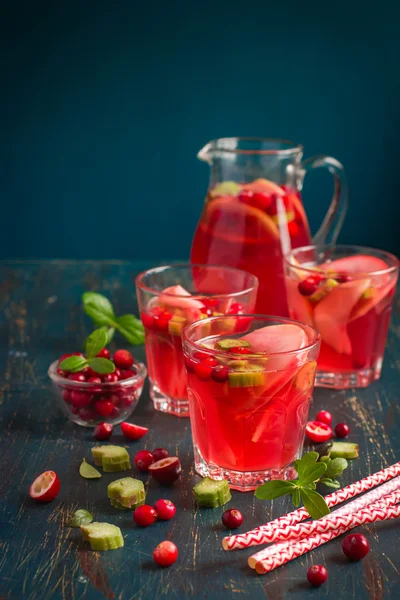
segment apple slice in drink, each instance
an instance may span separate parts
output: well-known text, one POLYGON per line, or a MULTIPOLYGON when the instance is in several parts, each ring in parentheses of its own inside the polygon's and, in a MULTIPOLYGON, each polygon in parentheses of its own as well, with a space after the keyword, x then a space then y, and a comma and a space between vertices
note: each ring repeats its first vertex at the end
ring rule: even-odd
POLYGON ((364 274, 368 275, 374 272, 387 270, 388 266, 386 262, 376 257, 368 255, 361 255, 345 257, 321 264, 319 268, 328 271, 351 275, 359 275, 364 274))
POLYGON ((347 331, 347 327, 353 309, 364 293, 370 286, 370 279, 364 279, 358 280, 357 279, 341 284, 333 288, 316 306, 314 310, 314 322, 316 327, 320 333, 323 341, 329 345, 338 353, 350 355, 352 351, 351 344, 347 331))
POLYGON ((163 305, 172 312, 176 309, 183 311, 188 321, 193 321, 201 318, 201 309, 205 307, 202 302, 191 297, 191 294, 180 285, 176 285, 165 288, 158 298, 158 303, 163 305))

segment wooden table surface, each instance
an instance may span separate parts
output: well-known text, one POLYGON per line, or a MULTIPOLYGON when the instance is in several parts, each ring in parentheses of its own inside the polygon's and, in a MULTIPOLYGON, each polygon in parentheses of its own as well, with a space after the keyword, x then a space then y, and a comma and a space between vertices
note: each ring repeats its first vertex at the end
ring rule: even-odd
MULTIPOLYGON (((148 486, 148 502, 152 503, 160 497, 170 498, 178 507, 177 516, 170 522, 159 522, 147 529, 139 529, 133 524, 130 512, 122 514, 110 507, 106 492, 107 483, 116 478, 114 474, 104 474, 101 480, 84 481, 77 472, 83 457, 90 458, 91 430, 72 424, 58 411, 47 377, 48 364, 62 353, 79 349, 91 326, 79 307, 82 291, 93 290, 108 293, 119 313, 136 310, 134 279, 136 273, 150 265, 142 263, 58 262, 8 262, 0 265, 0 341, 0 441, 0 600, 94 600, 102 598, 124 600, 165 598, 170 599, 195 598, 238 600, 242 598, 281 600, 288 598, 368 599, 377 600, 399 597, 400 581, 399 522, 383 523, 363 528, 371 543, 371 553, 360 563, 351 563, 342 555, 340 538, 265 576, 258 576, 246 566, 249 551, 225 553, 220 546, 224 533, 220 521, 223 509, 194 509, 191 487, 199 479, 194 474, 189 421, 157 413, 153 410, 146 387, 132 421, 151 428, 144 440, 131 443, 130 455, 142 448, 165 447, 180 456, 183 468, 182 481, 169 488, 161 488, 152 481, 148 486), (92 552, 80 539, 80 532, 65 527, 66 518, 78 507, 87 508, 100 521, 107 521, 121 526, 125 540, 125 548, 103 553, 92 552), (48 505, 35 504, 28 496, 29 485, 36 476, 47 469, 54 469, 61 479, 61 491, 56 501, 48 505), (164 539, 172 539, 179 548, 179 561, 169 569, 157 568, 151 558, 153 548, 164 539), (311 563, 327 565, 329 581, 319 589, 311 589, 304 576, 311 563)), ((334 421, 348 421, 352 430, 350 440, 360 444, 361 455, 344 474, 342 481, 345 485, 400 459, 400 418, 398 400, 400 357, 400 320, 393 319, 386 352, 382 380, 365 390, 331 391, 319 389, 315 392, 312 414, 324 407, 334 413, 334 421)), ((290 508, 285 501, 261 502, 251 493, 234 492, 231 507, 238 507, 245 515, 245 531, 283 513, 290 508)), ((144 359, 144 347, 134 349, 137 358, 144 359)), ((114 443, 125 443, 118 433, 113 438, 114 443)))

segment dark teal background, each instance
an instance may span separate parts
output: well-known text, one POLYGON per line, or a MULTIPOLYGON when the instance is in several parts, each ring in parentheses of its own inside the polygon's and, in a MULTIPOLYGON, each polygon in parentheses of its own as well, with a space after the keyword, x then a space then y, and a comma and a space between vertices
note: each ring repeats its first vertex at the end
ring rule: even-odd
MULTIPOLYGON (((400 3, 378 3, 370 10, 366 2, 222 2, 164 1, 141 3, 126 1, 78 1, 17 2, 1 2, 0 16, 1 214, 0 258, 114 258, 163 260, 187 257, 208 180, 207 167, 196 160, 196 153, 207 140, 220 136, 253 135, 285 137, 305 144, 306 156, 322 152, 333 155, 345 165, 350 185, 350 209, 341 237, 342 242, 367 244, 398 252, 399 188, 398 184, 400 100, 399 35, 400 3)), ((303 194, 314 231, 325 212, 332 187, 328 175, 310 174, 303 194)))

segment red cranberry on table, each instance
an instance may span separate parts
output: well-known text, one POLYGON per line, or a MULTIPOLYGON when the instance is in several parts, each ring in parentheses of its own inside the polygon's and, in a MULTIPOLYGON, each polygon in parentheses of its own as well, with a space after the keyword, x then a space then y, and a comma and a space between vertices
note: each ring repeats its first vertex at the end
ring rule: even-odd
POLYGON ((224 526, 228 529, 235 529, 241 526, 243 522, 243 516, 239 510, 235 509, 228 509, 223 513, 222 518, 222 522, 224 526))
POLYGON ((142 527, 146 527, 151 525, 155 522, 157 518, 157 514, 156 510, 152 507, 148 505, 143 505, 137 507, 134 511, 133 518, 136 524, 142 527))
MULTIPOLYGON (((123 434, 127 439, 131 441, 133 440, 137 440, 141 438, 148 433, 149 429, 145 427, 140 426, 130 423, 126 422, 122 422, 120 425, 121 430, 123 434)), ((153 456, 153 460, 155 460, 154 458, 153 456)), ((143 451, 146 452, 148 451, 143 451)))
POLYGON ((134 459, 135 463, 139 470, 143 472, 147 472, 154 461, 154 457, 153 457, 152 453, 147 450, 141 450, 136 454, 134 459))
POLYGON ((160 460, 149 465, 148 469, 151 476, 157 481, 162 484, 167 485, 174 483, 180 475, 181 471, 181 465, 180 461, 178 457, 170 457, 160 460))
POLYGON ((317 587, 323 584, 327 580, 328 576, 328 572, 326 568, 322 565, 311 565, 307 571, 307 578, 310 584, 317 587))
POLYGON ((107 348, 103 348, 97 355, 97 357, 103 358, 110 359, 110 352, 107 348))
POLYGON ((342 543, 342 549, 345 555, 352 560, 358 561, 365 557, 370 551, 370 546, 368 540, 364 535, 360 534, 350 534, 345 537, 342 543))
POLYGON ((329 426, 331 425, 332 421, 332 417, 331 413, 325 410, 320 410, 316 416, 316 421, 318 421, 324 423, 329 426))
POLYGON ((153 552, 153 558, 156 563, 161 566, 167 567, 175 563, 178 557, 178 550, 176 546, 173 542, 169 541, 163 541, 157 546, 153 552))
POLYGON ((156 462, 165 458, 169 457, 169 453, 166 449, 162 448, 157 448, 152 451, 153 459, 154 457, 154 462, 156 462))
POLYGON ((345 423, 340 423, 336 425, 334 429, 335 433, 338 438, 344 438, 348 436, 350 432, 350 427, 345 423))
POLYGON ((113 430, 113 426, 111 424, 102 422, 104 423, 100 423, 95 427, 93 435, 94 438, 100 441, 109 439, 112 434, 113 430))
POLYGON ((154 508, 160 520, 169 520, 175 516, 176 512, 176 507, 170 500, 166 499, 160 499, 155 503, 154 508))

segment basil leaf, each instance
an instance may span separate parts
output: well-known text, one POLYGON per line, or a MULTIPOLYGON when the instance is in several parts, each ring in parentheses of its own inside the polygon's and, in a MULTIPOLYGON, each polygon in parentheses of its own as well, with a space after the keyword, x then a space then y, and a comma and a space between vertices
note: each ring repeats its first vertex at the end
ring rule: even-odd
POLYGON ((323 462, 319 462, 319 463, 309 466, 302 477, 299 476, 299 485, 302 486, 318 481, 325 473, 327 469, 327 465, 323 462))
POLYGON ((308 472, 313 469, 318 460, 319 456, 317 452, 309 452, 304 455, 301 459, 294 461, 294 465, 300 480, 307 476, 308 472))
POLYGON ((310 515, 314 519, 318 519, 330 513, 329 507, 326 503, 324 498, 318 493, 316 491, 305 488, 300 489, 301 498, 303 502, 304 506, 310 515))
POLYGON ((348 466, 348 461, 343 458, 334 458, 329 462, 327 466, 326 477, 329 478, 334 479, 341 476, 343 472, 348 466))
POLYGON ((94 320, 97 325, 114 325, 116 318, 112 304, 105 296, 94 292, 87 292, 83 294, 82 298, 84 310, 87 315, 94 320))
POLYGON ((70 356, 62 361, 58 367, 62 370, 73 372, 78 372, 82 370, 87 366, 88 362, 84 357, 78 356, 70 356))
POLYGON ((100 357, 96 357, 92 358, 89 358, 87 362, 92 370, 100 374, 107 374, 115 372, 115 366, 113 362, 108 359, 100 357))
POLYGON ((86 340, 85 347, 86 354, 88 358, 94 357, 107 345, 108 336, 105 328, 101 328, 93 331, 86 340))
POLYGON ((291 494, 297 486, 297 484, 291 481, 277 480, 273 480, 265 483, 258 487, 255 492, 255 496, 259 499, 266 500, 270 500, 287 494, 291 494))
POLYGON ((300 496, 300 490, 299 488, 295 488, 292 493, 292 502, 295 507, 297 507, 299 506, 301 497, 300 496))
POLYGON ((340 489, 340 482, 331 478, 322 478, 319 483, 321 483, 330 488, 335 489, 340 489))
POLYGON ((67 526, 76 528, 93 522, 94 518, 92 514, 88 511, 84 509, 78 509, 71 518, 67 521, 67 526))
POLYGON ((117 318, 117 322, 115 326, 118 330, 127 340, 130 344, 135 345, 139 345, 144 343, 144 329, 141 321, 132 314, 127 314, 117 318))

